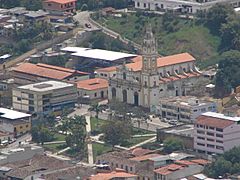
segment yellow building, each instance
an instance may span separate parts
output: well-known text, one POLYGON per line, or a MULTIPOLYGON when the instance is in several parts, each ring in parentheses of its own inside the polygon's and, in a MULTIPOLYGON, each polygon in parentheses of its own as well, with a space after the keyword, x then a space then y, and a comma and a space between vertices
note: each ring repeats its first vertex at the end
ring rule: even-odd
POLYGON ((8 109, 4 108, 0 108, 0 129, 6 132, 13 133, 15 137, 16 136, 19 136, 28 132, 31 130, 31 115, 29 114, 24 113, 8 109))

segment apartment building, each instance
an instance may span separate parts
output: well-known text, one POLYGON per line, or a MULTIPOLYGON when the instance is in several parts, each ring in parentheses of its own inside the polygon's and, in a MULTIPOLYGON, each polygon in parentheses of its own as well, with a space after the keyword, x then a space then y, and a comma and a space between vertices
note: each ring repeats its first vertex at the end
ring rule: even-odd
POLYGON ((217 110, 216 103, 212 101, 203 99, 197 99, 196 97, 190 96, 178 96, 180 97, 161 98, 159 102, 159 104, 154 111, 162 116, 162 118, 166 118, 172 120, 177 120, 189 123, 193 123, 196 119, 199 116, 203 113, 211 111, 212 112, 216 112, 217 110))
POLYGON ((9 109, 4 108, 0 108, 0 127, 1 131, 13 134, 14 136, 18 136, 28 132, 31 130, 31 118, 32 118, 30 114, 28 114, 16 111, 9 109))
POLYGON ((211 154, 214 153, 219 154, 223 154, 224 152, 229 150, 236 146, 240 146, 240 117, 234 117, 226 116, 223 114, 211 112, 207 112, 198 117, 194 127, 194 149, 201 153, 211 154))
POLYGON ((214 5, 218 3, 224 3, 232 5, 235 9, 236 8, 240 6, 240 0, 134 0, 136 10, 137 9, 149 10, 158 11, 175 11, 183 13, 188 13, 192 14, 196 13, 200 11, 205 11, 212 7, 214 5))
POLYGON ((13 89, 13 108, 24 112, 28 112, 34 114, 39 118, 49 113, 50 112, 60 113, 65 108, 72 108, 74 107, 77 100, 77 89, 75 85, 70 83, 55 81, 45 81, 47 82, 36 83, 18 87, 13 89))
POLYGON ((60 15, 64 15, 64 13, 75 13, 76 11, 76 1, 78 0, 46 0, 42 1, 42 3, 43 9, 49 12, 51 13, 49 14, 60 15))

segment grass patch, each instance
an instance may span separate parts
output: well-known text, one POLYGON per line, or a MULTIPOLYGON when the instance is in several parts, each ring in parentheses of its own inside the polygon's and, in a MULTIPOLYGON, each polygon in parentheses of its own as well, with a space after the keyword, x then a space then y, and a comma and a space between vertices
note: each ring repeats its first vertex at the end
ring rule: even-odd
POLYGON ((128 140, 128 141, 121 145, 122 146, 126 147, 130 147, 142 142, 147 140, 153 137, 134 137, 128 140))
POLYGON ((132 130, 132 135, 139 135, 150 134, 154 134, 155 132, 150 131, 146 130, 133 127, 132 130))
POLYGON ((159 54, 164 55, 170 55, 178 53, 187 52, 191 53, 198 60, 201 67, 204 67, 205 62, 203 61, 208 60, 207 65, 211 65, 215 63, 212 59, 219 54, 218 49, 221 41, 220 37, 212 35, 207 27, 197 23, 193 20, 189 20, 178 18, 174 26, 176 29, 175 31, 171 32, 166 31, 165 27, 162 22, 163 22, 163 16, 146 16, 142 15, 138 16, 135 14, 129 14, 125 17, 114 17, 110 16, 103 19, 96 20, 103 24, 107 27, 117 32, 123 36, 140 44, 141 44, 144 36, 144 27, 150 22, 152 26, 155 35, 158 40, 159 50, 159 54))
POLYGON ((65 139, 66 135, 61 134, 57 133, 54 135, 54 140, 52 141, 65 141, 65 139))
POLYGON ((100 129, 100 127, 108 122, 108 121, 100 119, 98 119, 94 117, 92 117, 90 121, 91 125, 91 131, 95 131, 100 129))
POLYGON ((102 154, 112 151, 112 147, 108 145, 104 144, 94 143, 92 144, 93 148, 93 152, 94 162, 96 159, 96 157, 102 154))
POLYGON ((48 151, 50 151, 54 153, 55 153, 67 147, 68 146, 64 143, 59 143, 61 144, 49 144, 43 145, 44 149, 48 151))

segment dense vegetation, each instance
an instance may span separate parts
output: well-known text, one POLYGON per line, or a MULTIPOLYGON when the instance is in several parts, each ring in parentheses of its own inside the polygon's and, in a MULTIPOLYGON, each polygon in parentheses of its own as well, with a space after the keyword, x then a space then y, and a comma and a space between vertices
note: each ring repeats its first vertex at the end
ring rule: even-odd
POLYGON ((26 9, 31 10, 38 10, 42 8, 42 1, 40 0, 0 0, 0 8, 9 8, 18 7, 23 6, 21 7, 26 7, 26 9))
POLYGON ((239 173, 240 171, 240 147, 234 147, 234 148, 227 152, 226 152, 221 156, 217 158, 217 160, 205 168, 205 173, 211 177, 215 178, 219 178, 221 175, 224 179, 229 174, 239 173))

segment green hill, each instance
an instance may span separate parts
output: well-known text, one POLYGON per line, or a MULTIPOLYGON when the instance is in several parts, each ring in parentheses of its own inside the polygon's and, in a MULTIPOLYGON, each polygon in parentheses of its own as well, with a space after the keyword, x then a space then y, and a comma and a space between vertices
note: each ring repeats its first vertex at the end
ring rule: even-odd
POLYGON ((190 20, 182 19, 174 17, 152 16, 152 17, 136 14, 129 14, 122 17, 115 17, 111 16, 98 18, 97 21, 109 28, 119 33, 123 36, 132 40, 138 43, 142 42, 144 31, 144 26, 151 22, 153 30, 158 40, 159 54, 165 55, 169 55, 177 53, 185 52, 189 52, 197 58, 201 64, 212 64, 204 60, 209 60, 218 55, 218 48, 220 44, 220 38, 209 33, 209 29, 200 24, 196 23, 194 20, 190 20))

